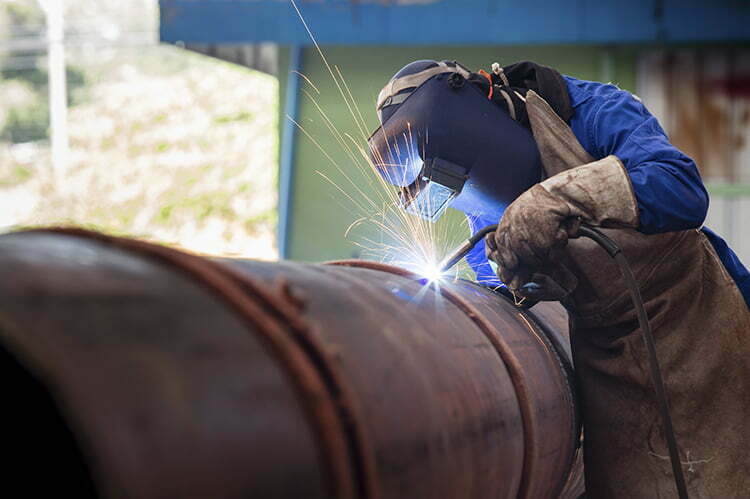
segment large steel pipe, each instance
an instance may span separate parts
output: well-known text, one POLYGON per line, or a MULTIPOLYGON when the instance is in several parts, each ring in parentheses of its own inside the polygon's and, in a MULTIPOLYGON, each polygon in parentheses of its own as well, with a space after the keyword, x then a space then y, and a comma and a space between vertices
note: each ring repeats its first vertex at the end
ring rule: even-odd
POLYGON ((575 497, 581 490, 581 469, 576 457, 579 438, 565 315, 560 306, 545 304, 524 312, 503 296, 466 281, 429 284, 401 270, 365 262, 314 265, 227 260, 215 261, 144 243, 73 230, 15 232, 0 237, 0 338, 7 404, 19 410, 5 411, 3 428, 13 427, 4 444, 5 452, 25 456, 9 475, 20 481, 28 470, 24 460, 35 456, 34 477, 64 467, 68 479, 57 483, 25 482, 27 487, 110 497, 157 498, 177 497, 244 498, 388 498, 462 499, 575 497), (44 444, 44 458, 35 452, 44 444))

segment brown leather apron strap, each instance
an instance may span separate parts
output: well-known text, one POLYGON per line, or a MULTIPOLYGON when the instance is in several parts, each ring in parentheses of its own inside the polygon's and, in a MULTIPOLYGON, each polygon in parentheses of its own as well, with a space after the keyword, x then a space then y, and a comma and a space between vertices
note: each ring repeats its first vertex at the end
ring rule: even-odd
POLYGON ((546 101, 533 90, 529 90, 526 95, 526 108, 534 137, 539 149, 546 176, 550 177, 568 169, 588 163, 595 160, 581 145, 569 126, 560 118, 546 101))

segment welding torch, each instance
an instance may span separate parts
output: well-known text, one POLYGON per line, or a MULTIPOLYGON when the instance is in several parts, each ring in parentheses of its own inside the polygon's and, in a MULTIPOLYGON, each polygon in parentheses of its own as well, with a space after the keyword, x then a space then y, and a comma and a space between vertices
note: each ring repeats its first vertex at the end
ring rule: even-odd
POLYGON ((449 270, 469 253, 476 245, 480 241, 488 234, 495 231, 497 228, 498 224, 492 224, 481 229, 447 255, 441 262, 438 267, 443 274, 449 270))
MULTIPOLYGON (((676 438, 674 431, 664 384, 656 353, 655 343, 648 318, 637 281, 626 259, 621 250, 614 241, 600 231, 585 224, 581 224, 578 233, 578 237, 587 237, 596 243, 610 255, 619 267, 629 291, 633 302, 647 352, 651 381, 654 386, 659 407, 674 478, 679 498, 684 499, 688 498, 685 480, 679 456, 676 438)), ((463 258, 488 234, 497 230, 497 223, 483 228, 450 253, 439 265, 441 272, 445 273, 463 258)))

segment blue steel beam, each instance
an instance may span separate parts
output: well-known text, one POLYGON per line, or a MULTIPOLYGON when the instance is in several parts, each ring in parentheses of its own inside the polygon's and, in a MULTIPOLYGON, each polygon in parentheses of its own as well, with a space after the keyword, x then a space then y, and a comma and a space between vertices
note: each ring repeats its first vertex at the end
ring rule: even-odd
POLYGON ((302 65, 304 50, 300 44, 290 47, 290 61, 287 78, 286 93, 282 131, 279 175, 278 228, 278 243, 279 257, 283 259, 289 258, 289 251, 292 219, 291 215, 293 196, 294 163, 296 148, 296 131, 298 119, 299 101, 299 83, 300 75, 303 69, 302 65))
MULTIPOLYGON (((389 0, 320 0, 313 2, 298 0, 300 8, 319 42, 326 44, 440 45, 463 44, 600 44, 668 42, 682 43, 750 41, 750 2, 741 0, 640 0, 618 1, 584 0, 553 1, 543 0, 389 0)), ((251 43, 269 41, 292 45, 310 44, 310 40, 289 0, 161 0, 161 40, 169 42, 204 43, 251 43)))

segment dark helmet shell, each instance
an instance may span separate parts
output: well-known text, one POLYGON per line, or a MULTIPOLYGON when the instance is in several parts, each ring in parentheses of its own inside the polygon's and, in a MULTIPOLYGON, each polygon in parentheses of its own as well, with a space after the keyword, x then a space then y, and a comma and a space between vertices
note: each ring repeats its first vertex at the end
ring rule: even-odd
MULTIPOLYGON (((416 88, 405 89, 401 92, 410 94, 401 102, 382 108, 379 112, 383 124, 369 139, 372 160, 381 175, 393 185, 405 186, 415 181, 424 161, 440 158, 463 167, 468 171, 468 178, 461 193, 453 202, 453 207, 471 215, 499 218, 507 205, 541 179, 541 162, 537 146, 530 131, 512 119, 507 112, 494 103, 474 84, 456 85, 455 73, 447 72, 430 77, 416 88)), ((435 61, 414 61, 400 70, 393 79, 416 73, 440 64, 435 61)))

